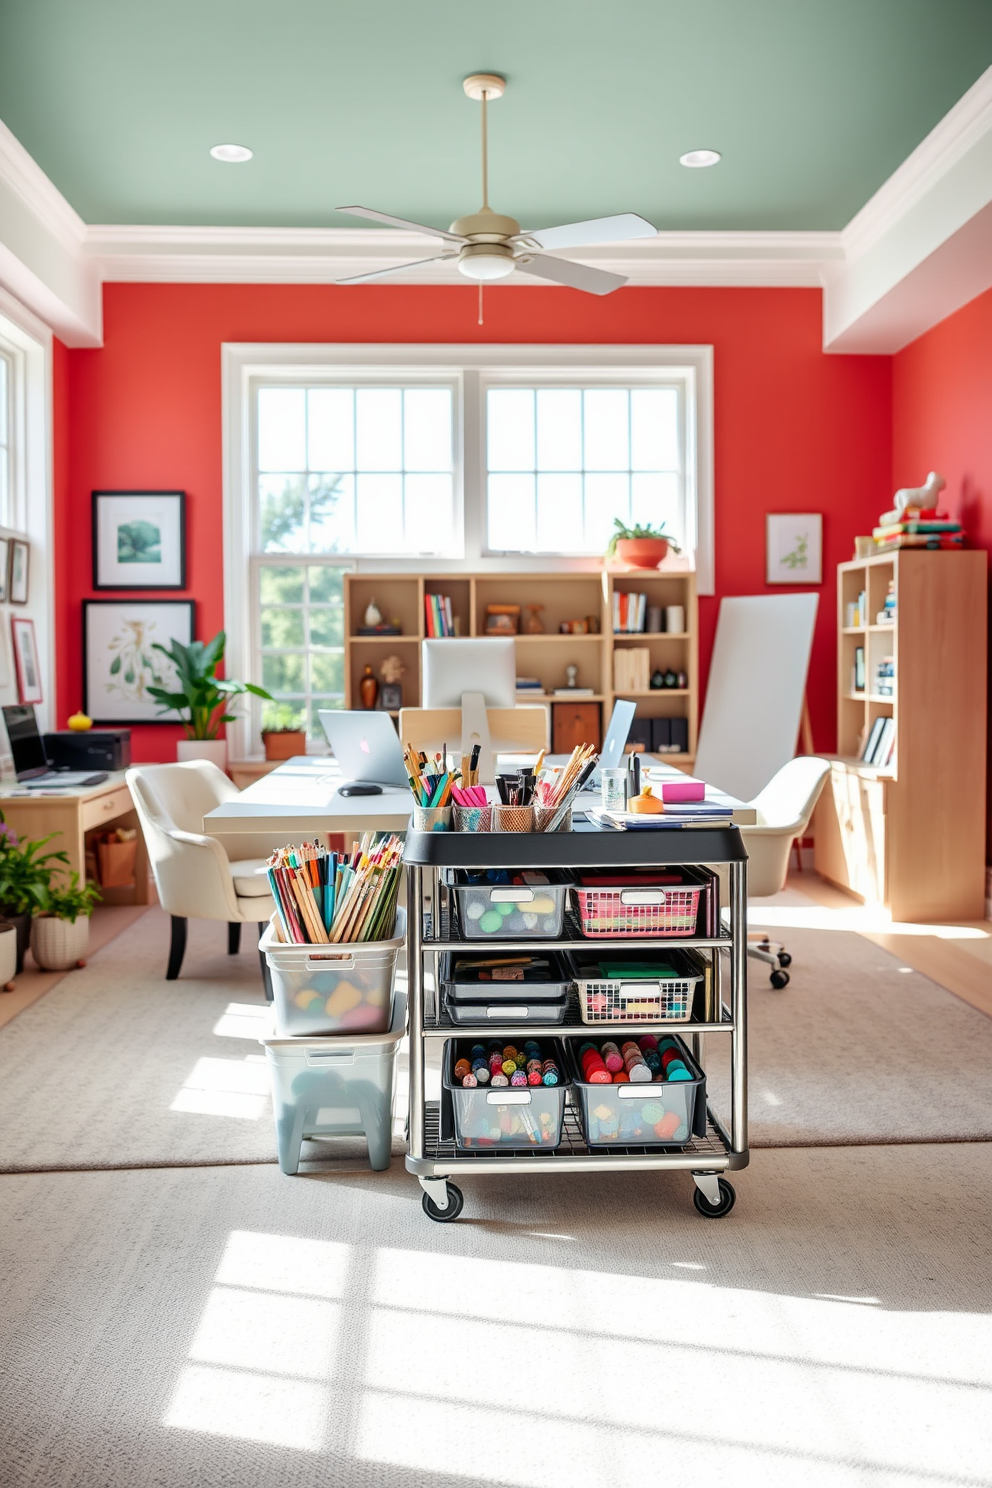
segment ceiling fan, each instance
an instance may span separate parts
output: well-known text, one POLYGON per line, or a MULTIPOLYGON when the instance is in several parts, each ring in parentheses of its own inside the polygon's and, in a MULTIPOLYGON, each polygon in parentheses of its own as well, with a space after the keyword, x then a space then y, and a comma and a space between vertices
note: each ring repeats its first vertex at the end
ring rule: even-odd
POLYGON ((433 257, 341 279, 337 283, 350 284, 379 280, 426 264, 457 259, 459 271, 467 278, 481 283, 504 279, 517 271, 602 296, 628 283, 625 276, 555 257, 541 256, 537 250, 567 248, 656 236, 656 229, 639 215, 628 213, 524 232, 516 220, 491 210, 488 201, 487 103, 504 95, 507 80, 495 74, 475 74, 463 80, 464 93, 482 104, 482 205, 478 212, 455 219, 448 231, 413 222, 361 206, 339 206, 340 212, 437 237, 450 246, 433 257))

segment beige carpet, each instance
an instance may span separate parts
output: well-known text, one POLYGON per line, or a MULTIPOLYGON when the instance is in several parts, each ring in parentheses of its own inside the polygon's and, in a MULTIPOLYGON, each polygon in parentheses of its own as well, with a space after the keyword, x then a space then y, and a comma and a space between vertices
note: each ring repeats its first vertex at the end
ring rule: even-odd
MULTIPOLYGON (((224 927, 194 921, 183 976, 175 983, 164 982, 169 921, 154 908, 0 1032, 0 1171, 275 1161, 275 1149, 265 1061, 256 1037, 265 1012, 256 952, 247 931, 241 956, 226 957, 224 927)), ((752 972, 750 1085, 752 1147, 918 1141, 972 1141, 992 1138, 992 1022, 855 934, 805 930, 789 932, 793 978, 788 990, 775 994, 760 966, 752 972)), ((706 1050, 710 1089, 724 1109, 726 1037, 711 1035, 706 1050)), ((327 1157, 326 1144, 307 1144, 307 1158, 327 1157)), ((345 1153, 362 1153, 364 1144, 353 1141, 345 1153)))
POLYGON ((273 1166, 0 1177, 0 1477, 5 1488, 530 1488, 641 1488, 654 1484, 788 1488, 967 1488, 992 1483, 992 1341, 987 1199, 992 1181, 992 1145, 764 1152, 738 1178, 738 1205, 726 1221, 703 1221, 690 1207, 691 1180, 678 1174, 466 1180, 466 1215, 456 1226, 435 1226, 421 1212, 418 1186, 397 1161, 384 1175, 356 1166, 330 1175, 284 1178, 273 1166))

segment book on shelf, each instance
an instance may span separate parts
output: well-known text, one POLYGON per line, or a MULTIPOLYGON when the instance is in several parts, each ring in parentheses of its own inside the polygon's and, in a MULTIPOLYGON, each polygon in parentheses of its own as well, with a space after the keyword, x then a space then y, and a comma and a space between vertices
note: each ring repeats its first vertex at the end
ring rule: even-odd
POLYGON ((875 538, 878 551, 891 551, 910 548, 937 550, 950 550, 963 548, 964 536, 962 532, 957 533, 929 534, 898 534, 892 537, 881 539, 875 538))
POLYGON ((591 687, 556 687, 554 690, 554 696, 559 697, 586 697, 594 695, 594 689, 591 687))
POLYGON ((890 524, 880 525, 873 530, 873 535, 877 540, 902 534, 956 533, 962 530, 960 522, 951 520, 925 521, 908 520, 890 524))
POLYGON ((646 615, 647 595, 643 593, 628 593, 614 589, 613 597, 613 629, 615 634, 640 633, 644 631, 646 615))
POLYGON ((529 677, 516 677, 516 690, 518 693, 523 692, 544 693, 545 689, 540 679, 529 677))
POLYGON ((453 616, 450 596, 432 593, 426 593, 424 597, 425 606, 426 632, 427 638, 441 638, 455 635, 457 632, 453 616))
POLYGON ((614 691, 618 693, 645 692, 649 689, 651 667, 649 648, 618 648, 613 654, 614 674, 614 691))

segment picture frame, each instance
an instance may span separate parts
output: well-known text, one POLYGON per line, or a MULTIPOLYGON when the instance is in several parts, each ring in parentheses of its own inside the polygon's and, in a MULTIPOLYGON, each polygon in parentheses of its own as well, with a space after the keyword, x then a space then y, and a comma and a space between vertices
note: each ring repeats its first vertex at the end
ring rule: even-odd
POLYGON ((378 705, 381 711, 398 711, 403 707, 402 694, 402 683, 389 683, 383 682, 380 686, 380 691, 378 705))
POLYGON ((97 590, 186 589, 186 546, 185 491, 92 491, 92 587, 97 590))
POLYGON ((854 652, 853 683, 852 691, 856 693, 864 693, 866 684, 865 649, 861 646, 857 646, 854 652))
POLYGON ((160 716, 160 705, 147 694, 148 684, 169 688, 175 680, 171 664, 152 648, 156 642, 168 648, 174 639, 188 646, 194 638, 195 607, 193 600, 83 600, 83 709, 97 724, 176 723, 175 716, 160 716))
POLYGON ((822 513, 768 513, 766 517, 766 584, 810 585, 822 583, 822 513))
POLYGON ((8 604, 9 588, 10 550, 10 539, 0 536, 0 604, 8 604))
POLYGON ((23 704, 39 704, 44 701, 33 618, 11 616, 11 622, 17 677, 19 701, 23 704))
POLYGON ((10 603, 20 605, 28 603, 29 593, 29 576, 30 544, 24 540, 15 538, 10 540, 9 576, 7 590, 10 603))

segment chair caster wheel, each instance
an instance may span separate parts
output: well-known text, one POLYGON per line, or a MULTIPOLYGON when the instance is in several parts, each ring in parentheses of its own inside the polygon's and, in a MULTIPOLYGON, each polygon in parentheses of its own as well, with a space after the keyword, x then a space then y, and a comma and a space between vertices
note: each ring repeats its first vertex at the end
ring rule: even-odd
POLYGON ((781 970, 773 970, 770 975, 770 982, 772 987, 779 991, 789 984, 790 978, 788 972, 781 970))
POLYGON ((783 950, 778 953, 778 959, 780 967, 785 968, 791 965, 792 958, 790 953, 784 950, 783 950))
POLYGON ((694 1206, 699 1214, 708 1218, 717 1218, 726 1216, 733 1207, 736 1199, 736 1191, 729 1181, 721 1177, 718 1180, 720 1192, 720 1204, 712 1206, 699 1188, 695 1188, 693 1195, 694 1206))
POLYGON ((456 1220, 461 1213, 464 1203, 464 1198, 460 1189, 450 1182, 445 1185, 448 1199, 448 1207, 442 1210, 436 1204, 428 1193, 424 1192, 422 1198, 422 1206, 426 1214, 434 1221, 444 1223, 456 1220))

